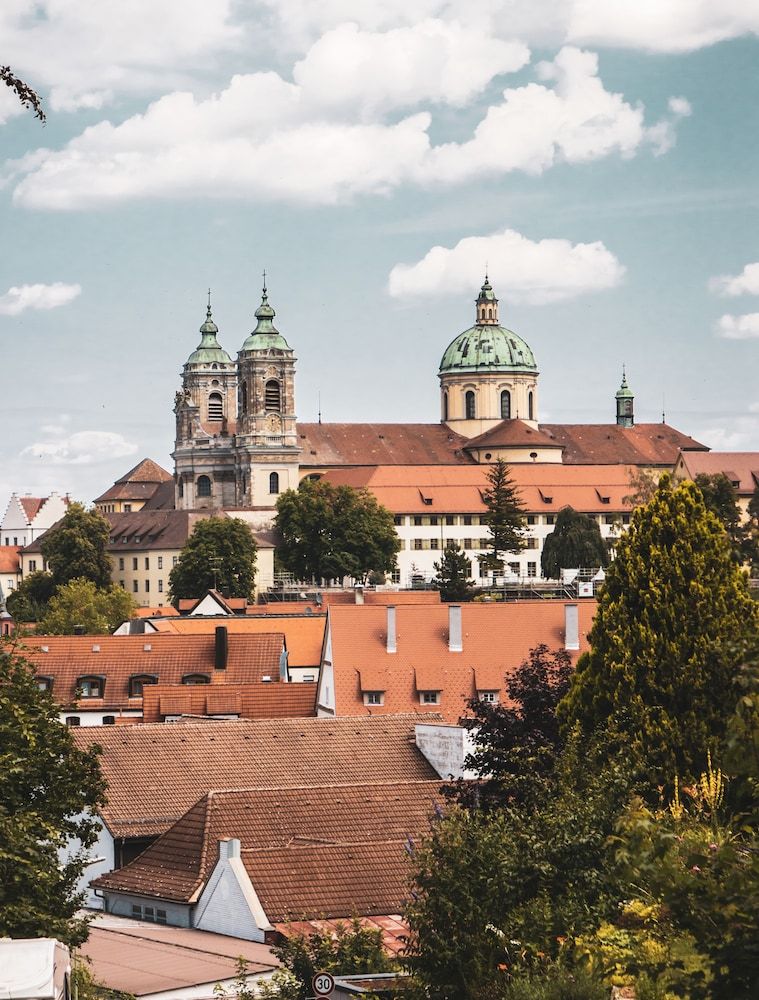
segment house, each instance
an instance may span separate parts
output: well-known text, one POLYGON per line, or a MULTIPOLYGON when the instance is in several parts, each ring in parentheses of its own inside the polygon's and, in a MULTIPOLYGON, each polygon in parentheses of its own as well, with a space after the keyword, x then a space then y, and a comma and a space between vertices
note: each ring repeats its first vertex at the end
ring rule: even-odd
MULTIPOLYGON (((471 577, 480 584, 488 583, 488 571, 480 566, 479 558, 487 553, 490 533, 485 521, 486 507, 482 494, 489 488, 487 464, 449 467, 429 465, 410 466, 392 465, 336 470, 326 473, 323 478, 333 484, 367 489, 393 516, 401 546, 394 579, 406 586, 435 576, 434 565, 447 545, 456 544, 471 560, 471 577)), ((632 467, 619 464, 593 464, 571 465, 536 463, 510 466, 510 476, 517 489, 525 514, 525 547, 521 552, 505 555, 505 574, 528 581, 541 580, 541 553, 547 536, 553 531, 558 513, 567 505, 597 521, 602 536, 611 542, 629 525, 632 508, 630 500, 632 467)))
POLYGON ((137 512, 149 505, 153 510, 165 505, 173 509, 173 498, 174 490, 172 474, 150 459, 145 458, 119 479, 113 485, 94 501, 95 509, 104 514, 137 512))
POLYGON ((21 565, 20 556, 21 546, 9 545, 0 545, 0 584, 6 596, 15 590, 21 582, 21 565))
POLYGON ((292 920, 368 918, 375 921, 388 917, 397 922, 408 889, 407 846, 428 834, 434 812, 442 813, 444 803, 439 780, 374 782, 350 783, 211 791, 202 796, 174 825, 130 864, 95 879, 90 887, 103 898, 105 912, 142 920, 146 914, 168 924, 265 941, 292 920))
MULTIPOLYGON (((416 743, 415 723, 421 721, 417 715, 369 718, 199 721, 119 727, 81 728, 71 730, 75 743, 83 749, 96 743, 102 748, 101 767, 109 788, 107 802, 100 808, 101 829, 81 888, 86 888, 89 880, 120 867, 134 859, 211 790, 250 788, 253 782, 258 788, 291 787, 310 788, 338 783, 436 781, 440 776, 416 743)), ((91 893, 88 905, 102 907, 102 901, 91 893)))
POLYGON ((285 639, 281 632, 272 631, 257 635, 231 635, 220 625, 213 634, 190 636, 173 635, 135 636, 25 636, 18 649, 34 666, 38 684, 50 692, 61 708, 61 720, 73 727, 120 725, 142 721, 144 690, 151 685, 170 685, 179 687, 179 697, 191 687, 202 687, 203 709, 199 714, 222 715, 231 714, 220 705, 229 705, 225 686, 267 686, 284 689, 287 678, 285 639))
POLYGON ((738 504, 744 521, 748 519, 748 505, 759 489, 759 452, 711 452, 705 453, 683 452, 679 455, 674 471, 674 479, 679 480, 687 479, 695 481, 698 475, 724 475, 731 483, 736 492, 738 504))
MULTIPOLYGON (((38 538, 64 515, 70 499, 54 492, 46 497, 33 497, 29 495, 20 496, 14 493, 11 497, 7 508, 0 525, 0 545, 25 547, 38 538)), ((42 561, 34 569, 43 569, 42 561)))
POLYGON ((463 605, 363 607, 337 605, 329 607, 316 710, 320 716, 380 716, 400 712, 436 713, 454 725, 466 714, 468 701, 476 697, 499 704, 507 701, 506 678, 528 657, 530 649, 544 642, 551 649, 566 649, 574 661, 585 649, 596 606, 596 601, 529 600, 497 603, 468 603, 463 605))

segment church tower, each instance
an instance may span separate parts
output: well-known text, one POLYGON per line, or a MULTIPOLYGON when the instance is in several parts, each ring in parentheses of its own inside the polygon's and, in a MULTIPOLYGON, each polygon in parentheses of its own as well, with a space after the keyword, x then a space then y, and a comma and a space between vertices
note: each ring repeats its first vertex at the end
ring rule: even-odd
POLYGON ((184 365, 182 376, 182 389, 175 396, 176 434, 174 457, 175 467, 175 504, 178 509, 219 508, 234 504, 235 492, 233 437, 237 415, 236 366, 217 340, 218 329, 212 317, 209 291, 206 319, 200 328, 201 342, 184 365))
POLYGON ((255 312, 256 327, 244 342, 238 354, 237 371, 238 416, 236 446, 236 461, 237 505, 258 508, 273 508, 280 492, 298 486, 299 449, 296 425, 295 396, 295 354, 274 325, 275 311, 269 303, 264 273, 264 282, 261 304, 255 312))
POLYGON ((538 426, 537 391, 538 370, 532 350, 520 336, 500 325, 498 302, 487 275, 476 300, 476 324, 454 338, 442 357, 439 372, 441 395, 441 420, 453 430, 469 438, 476 437, 505 420, 520 419, 534 428, 538 426))
POLYGON ((616 401, 616 421, 617 425, 625 427, 630 427, 634 426, 634 396, 627 383, 625 369, 623 365, 622 381, 620 387, 616 393, 615 397, 616 401))

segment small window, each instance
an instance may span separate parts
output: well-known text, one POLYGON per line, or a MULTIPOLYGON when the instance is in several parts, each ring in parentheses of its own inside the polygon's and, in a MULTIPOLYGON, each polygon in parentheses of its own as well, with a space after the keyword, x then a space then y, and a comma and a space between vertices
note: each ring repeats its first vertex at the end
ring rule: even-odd
POLYGON ((467 526, 471 526, 473 524, 473 520, 472 515, 463 515, 462 521, 463 525, 467 526))
POLYGON ((163 924, 167 924, 167 912, 165 909, 157 908, 156 911, 156 923, 163 924))
POLYGON ((269 476, 269 494, 279 494, 279 474, 276 472, 271 472, 269 476))
POLYGON ((123 571, 125 567, 125 562, 123 557, 119 557, 119 563, 118 567, 120 571, 123 571))
POLYGON ((268 411, 272 410, 278 412, 281 408, 281 393, 279 381, 274 380, 268 380, 265 386, 265 409, 268 411))
POLYGON ((36 565, 36 560, 30 560, 29 563, 29 571, 31 572, 35 572, 37 564, 36 565))
POLYGON ((555 515, 551 514, 546 516, 546 524, 549 525, 554 525, 555 523, 555 515))
POLYGON ((138 919, 142 919, 142 908, 140 905, 132 904, 131 910, 132 912, 132 917, 138 919))
POLYGON ((446 421, 449 419, 448 400, 448 392, 446 391, 443 395, 443 420, 446 421))
POLYGON ((178 484, 178 494, 181 499, 184 495, 184 484, 182 479, 180 477, 178 484))
POLYGON ((36 676, 36 682, 39 689, 43 691, 49 691, 53 689, 54 678, 47 676, 36 676))
POLYGON ((154 907, 150 906, 144 906, 143 911, 143 920, 150 922, 154 922, 155 916, 154 907))
POLYGON ((163 580, 159 578, 158 583, 158 592, 161 593, 163 592, 163 580))
POLYGON ((137 557, 133 557, 132 562, 132 567, 133 571, 137 571, 138 569, 138 559, 137 557))
POLYGON ((79 717, 75 716, 65 716, 65 722, 66 726, 71 727, 78 727, 81 725, 81 721, 79 717))
POLYGON ((147 594, 150 590, 150 583, 149 579, 145 579, 145 591, 147 594))
POLYGON ((187 685, 204 685, 210 683, 210 678, 207 674, 194 673, 185 675, 182 678, 182 684, 187 685))
POLYGON ((497 704, 499 699, 499 692, 490 690, 488 691, 479 691, 478 696, 481 701, 491 704, 497 704))
POLYGON ((439 691, 423 691, 420 695, 420 700, 422 704, 439 704, 439 691))
POLYGON ((452 526, 456 524, 456 519, 455 515, 445 515, 445 522, 446 526, 452 526))
POLYGON ((201 474, 197 481, 197 497, 211 497, 212 493, 211 488, 211 481, 209 477, 201 474))
POLYGON ((133 580, 133 592, 136 593, 138 592, 138 582, 135 578, 135 580, 133 580))
POLYGON ((159 570, 163 568, 163 557, 158 555, 157 560, 157 567, 159 570))
POLYGON ((145 570, 149 572, 150 567, 149 562, 149 557, 145 557, 145 570))
POLYGON ((511 396, 509 390, 502 390, 500 398, 500 410, 502 419, 510 419, 511 415, 511 396))
POLYGON ((176 566, 178 561, 178 559, 179 557, 175 555, 175 556, 172 557, 172 566, 176 566))
POLYGON ((534 410, 533 393, 529 391, 528 398, 528 419, 533 421, 534 417, 534 410))
POLYGON ((129 697, 142 697, 144 685, 158 684, 158 677, 154 675, 143 674, 130 677, 129 682, 129 697))
POLYGON ((536 515, 527 515, 526 519, 527 525, 534 525, 538 523, 538 519, 536 515))
POLYGON ((223 417, 223 404, 221 395, 216 392, 212 392, 208 398, 208 417, 209 421, 222 421, 223 417))
POLYGON ((240 406, 242 414, 247 414, 248 408, 248 391, 247 382, 243 381, 241 388, 241 404, 240 406))
POLYGON ((103 716, 102 723, 104 725, 115 725, 115 716, 111 715, 103 716))
POLYGON ((132 510, 132 505, 129 503, 124 503, 123 507, 123 511, 126 512, 131 512, 132 510))
POLYGON ((405 516, 401 515, 394 515, 394 524, 398 526, 405 524, 405 516))
POLYGON ((384 692, 378 691, 368 691, 364 693, 364 705, 382 705, 384 702, 384 692))
POLYGON ((77 685, 78 697, 83 699, 92 698, 103 698, 105 683, 104 678, 96 676, 84 676, 77 679, 77 685))
POLYGON ((527 574, 528 578, 535 578, 537 575, 537 562, 527 562, 527 574))
POLYGON ((473 390, 468 390, 465 395, 465 413, 466 419, 475 419, 476 415, 476 398, 473 390))

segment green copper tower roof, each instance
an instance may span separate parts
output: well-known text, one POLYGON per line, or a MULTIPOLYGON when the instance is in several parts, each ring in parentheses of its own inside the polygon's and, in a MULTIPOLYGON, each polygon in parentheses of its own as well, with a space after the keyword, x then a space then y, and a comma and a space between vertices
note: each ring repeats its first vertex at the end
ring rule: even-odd
POLYGON ((232 364, 231 358, 228 353, 222 348, 217 339, 218 329, 212 318, 209 289, 209 298, 207 308, 206 319, 200 328, 201 336, 201 341, 196 350, 189 356, 187 364, 232 364))
POLYGON ((634 394, 630 389, 626 380, 626 375, 625 368, 623 365, 622 381, 620 387, 616 393, 616 399, 634 398, 634 394))
POLYGON ((273 319, 275 315, 275 311, 268 302, 268 297, 264 273, 264 282, 261 304, 255 313, 257 324, 255 329, 244 342, 240 352, 275 349, 282 350, 290 350, 289 345, 273 324, 273 319))
POLYGON ((486 275, 476 303, 476 324, 458 335, 448 346, 441 360, 439 373, 488 371, 510 373, 514 372, 537 373, 537 364, 531 349, 521 337, 512 331, 499 325, 498 318, 498 301, 486 275))

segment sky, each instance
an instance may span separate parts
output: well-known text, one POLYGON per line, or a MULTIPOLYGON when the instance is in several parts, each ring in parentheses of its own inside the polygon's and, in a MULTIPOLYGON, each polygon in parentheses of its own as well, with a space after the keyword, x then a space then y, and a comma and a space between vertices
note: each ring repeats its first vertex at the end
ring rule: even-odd
POLYGON ((3 0, 0 10, 0 61, 40 93, 48 119, 44 126, 0 85, 0 390, 0 514, 11 492, 43 495, 54 489, 89 502, 144 456, 171 468, 174 399, 183 363, 197 344, 209 286, 221 344, 234 356, 254 324, 264 268, 277 325, 298 355, 298 419, 333 421, 434 421, 439 419, 437 368, 446 344, 474 321, 474 300, 487 268, 501 306, 501 322, 528 341, 540 365, 540 420, 605 423, 614 420, 614 396, 625 364, 639 422, 662 420, 719 450, 759 450, 759 0, 359 0, 3 0))

